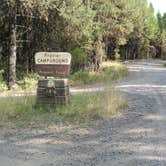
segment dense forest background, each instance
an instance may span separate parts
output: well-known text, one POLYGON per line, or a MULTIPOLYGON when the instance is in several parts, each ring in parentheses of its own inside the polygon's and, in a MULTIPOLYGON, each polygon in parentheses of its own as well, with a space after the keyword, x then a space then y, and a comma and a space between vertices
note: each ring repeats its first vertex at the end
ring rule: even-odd
POLYGON ((7 81, 9 90, 13 87, 18 79, 34 72, 34 56, 36 52, 43 51, 66 51, 72 53, 73 58, 72 67, 73 72, 81 69, 85 70, 88 69, 97 71, 101 62, 108 59, 119 59, 123 60, 141 58, 159 58, 166 59, 166 13, 162 15, 159 13, 155 16, 152 4, 148 4, 147 0, 65 0, 1 0, 0 3, 0 77, 1 81, 7 81))

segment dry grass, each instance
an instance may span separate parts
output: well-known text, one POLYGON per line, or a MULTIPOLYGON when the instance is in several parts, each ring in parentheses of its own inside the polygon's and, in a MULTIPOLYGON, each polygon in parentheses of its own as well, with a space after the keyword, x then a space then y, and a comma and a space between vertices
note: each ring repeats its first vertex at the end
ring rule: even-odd
POLYGON ((98 113, 102 118, 103 116, 103 119, 108 119, 113 117, 114 116, 115 116, 120 113, 120 110, 122 110, 126 108, 128 106, 127 103, 122 97, 119 92, 115 91, 116 90, 110 89, 108 88, 104 93, 102 99, 100 101, 102 100, 103 109, 100 109, 98 113))
POLYGON ((108 68, 113 67, 117 69, 121 68, 125 68, 125 66, 121 63, 117 61, 106 61, 101 64, 101 68, 108 68))
POLYGON ((0 100, 0 126, 3 127, 15 127, 13 126, 20 127, 32 127, 30 126, 37 127, 46 127, 51 125, 64 124, 64 125, 69 124, 75 124, 88 123, 100 119, 109 119, 113 117, 118 114, 120 110, 126 107, 127 105, 126 101, 124 101, 118 92, 109 87, 105 92, 89 93, 73 96, 72 97, 72 103, 66 106, 50 107, 35 107, 35 97, 8 98, 0 100))

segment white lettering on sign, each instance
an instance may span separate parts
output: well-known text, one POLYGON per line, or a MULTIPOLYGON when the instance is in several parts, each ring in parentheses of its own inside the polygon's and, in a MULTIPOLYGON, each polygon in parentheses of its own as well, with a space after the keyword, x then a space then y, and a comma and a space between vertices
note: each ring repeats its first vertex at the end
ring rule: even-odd
POLYGON ((47 64, 54 65, 70 65, 71 63, 71 55, 70 53, 62 52, 38 52, 37 54, 36 52, 35 59, 35 63, 41 65, 39 64, 43 64, 44 66, 44 64, 49 65, 47 64))

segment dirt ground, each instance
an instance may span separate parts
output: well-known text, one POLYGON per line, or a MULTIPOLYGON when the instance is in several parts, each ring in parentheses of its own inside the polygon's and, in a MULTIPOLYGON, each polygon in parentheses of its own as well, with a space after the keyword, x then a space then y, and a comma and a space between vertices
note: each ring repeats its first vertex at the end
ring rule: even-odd
POLYGON ((130 76, 126 80, 121 80, 118 87, 122 92, 124 96, 128 98, 130 107, 123 112, 120 116, 109 121, 98 121, 90 127, 86 125, 80 126, 56 127, 56 126, 49 129, 31 129, 23 130, 19 129, 16 131, 15 129, 7 131, 1 129, 0 134, 0 166, 82 166, 166 166, 166 68, 162 67, 162 61, 148 62, 143 61, 141 62, 135 62, 128 65, 131 72, 130 76))

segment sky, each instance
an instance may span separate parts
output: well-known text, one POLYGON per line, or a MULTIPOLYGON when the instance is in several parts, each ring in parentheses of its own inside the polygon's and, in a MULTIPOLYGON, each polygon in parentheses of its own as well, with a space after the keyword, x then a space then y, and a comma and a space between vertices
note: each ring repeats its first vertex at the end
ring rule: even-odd
POLYGON ((147 0, 152 3, 155 9, 155 13, 157 13, 159 10, 161 14, 166 13, 166 0, 147 0))

